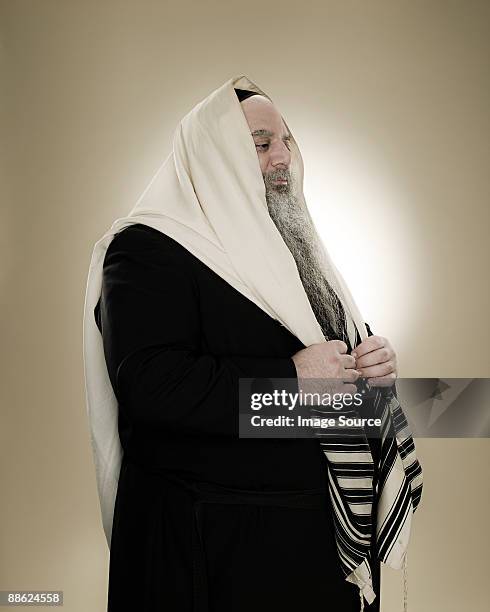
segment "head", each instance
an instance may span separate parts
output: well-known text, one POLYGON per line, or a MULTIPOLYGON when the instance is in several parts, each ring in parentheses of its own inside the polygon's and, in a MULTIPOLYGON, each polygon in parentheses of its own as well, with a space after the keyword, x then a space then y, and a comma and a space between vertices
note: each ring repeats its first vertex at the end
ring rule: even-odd
POLYGON ((283 193, 288 192, 291 186, 290 182, 291 146, 291 138, 287 128, 280 114, 271 101, 264 96, 257 94, 242 100, 241 105, 255 144, 261 170, 267 189, 283 193))

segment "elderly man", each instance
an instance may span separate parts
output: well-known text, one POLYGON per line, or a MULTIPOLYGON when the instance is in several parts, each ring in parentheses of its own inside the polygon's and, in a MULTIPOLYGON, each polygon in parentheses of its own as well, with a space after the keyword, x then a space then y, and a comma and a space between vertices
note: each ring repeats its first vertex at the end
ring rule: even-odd
MULTIPOLYGON (((229 85, 244 82, 234 79, 195 108, 199 121, 191 114, 175 134, 173 155, 126 221, 108 234, 104 249, 100 295, 94 316, 101 335, 107 372, 118 408, 118 434, 123 452, 118 481, 111 535, 108 611, 240 612, 253 609, 259 612, 328 609, 350 612, 360 609, 379 610, 379 561, 370 538, 347 571, 339 560, 339 547, 354 547, 343 538, 351 525, 335 526, 329 490, 329 462, 317 439, 246 439, 238 437, 238 382, 241 377, 337 378, 348 392, 362 375, 374 385, 391 385, 396 375, 396 356, 389 342, 380 336, 352 337, 352 314, 326 272, 325 255, 303 199, 298 196, 301 178, 291 167, 292 136, 272 101, 257 91, 234 88, 239 100, 231 101, 229 85), (278 233, 268 226, 262 237, 260 185, 254 180, 258 158, 267 211, 278 233), (219 133, 228 120, 242 132, 247 124, 250 141, 219 133), (219 147, 240 146, 244 169, 225 152, 219 147), (249 266, 260 247, 272 249, 261 265, 249 266), (318 342, 303 341, 290 330, 296 319, 306 338, 318 338, 318 342), (298 276, 292 281, 280 274, 282 264, 298 276), (292 301, 272 299, 285 288, 292 301), (253 198, 253 204, 237 206, 238 198, 253 198), (250 236, 247 230, 256 224, 258 233, 250 236), (358 564, 351 581, 344 578, 358 564), (256 149, 255 162, 250 155, 251 145, 256 149), (247 194, 247 171, 252 183, 247 194)), ((376 501, 358 524, 368 535, 377 508, 376 501)), ((375 466, 379 463, 380 444, 371 445, 375 466)), ((377 471, 363 479, 376 488, 377 471)))

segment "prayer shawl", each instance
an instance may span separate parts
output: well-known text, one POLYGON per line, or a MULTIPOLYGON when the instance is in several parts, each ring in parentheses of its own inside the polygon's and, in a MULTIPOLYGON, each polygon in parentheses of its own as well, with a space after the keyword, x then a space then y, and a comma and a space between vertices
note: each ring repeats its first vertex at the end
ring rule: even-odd
MULTIPOLYGON (((84 308, 83 341, 86 399, 103 525, 109 546, 122 451, 118 433, 118 405, 108 375, 101 336, 94 320, 94 310, 101 292, 103 262, 106 251, 115 234, 130 224, 143 223, 169 235, 240 292, 287 328, 307 346, 326 340, 308 300, 293 257, 268 213, 264 183, 254 142, 235 90, 239 88, 259 93, 272 100, 248 78, 242 75, 230 79, 195 106, 178 124, 173 140, 173 148, 127 217, 118 218, 94 246, 88 276, 84 308)), ((378 414, 382 416, 382 454, 377 491, 373 491, 373 461, 366 435, 355 445, 347 439, 338 445, 322 443, 329 467, 328 487, 334 513, 336 542, 341 566, 347 580, 359 587, 362 610, 364 598, 370 603, 375 599, 369 563, 371 537, 376 536, 377 559, 397 570, 403 566, 410 535, 412 516, 419 503, 422 489, 422 472, 405 418, 394 392, 378 389, 376 399, 378 414), (376 533, 372 534, 371 515, 374 494, 378 499, 376 533)), ((349 290, 327 251, 322 244, 325 275, 343 305, 351 347, 356 345, 356 329, 361 341, 368 336, 365 324, 349 290)), ((285 122, 291 136, 291 171, 296 177, 297 196, 303 200, 303 161, 293 134, 285 122)))

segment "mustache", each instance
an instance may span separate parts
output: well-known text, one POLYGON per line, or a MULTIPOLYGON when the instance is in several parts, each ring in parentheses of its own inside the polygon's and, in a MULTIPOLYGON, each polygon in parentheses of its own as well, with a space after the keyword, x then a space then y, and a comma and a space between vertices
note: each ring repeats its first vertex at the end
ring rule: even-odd
POLYGON ((278 169, 267 173, 263 173, 263 177, 265 182, 270 184, 274 181, 284 179, 291 183, 291 174, 289 169, 278 169))

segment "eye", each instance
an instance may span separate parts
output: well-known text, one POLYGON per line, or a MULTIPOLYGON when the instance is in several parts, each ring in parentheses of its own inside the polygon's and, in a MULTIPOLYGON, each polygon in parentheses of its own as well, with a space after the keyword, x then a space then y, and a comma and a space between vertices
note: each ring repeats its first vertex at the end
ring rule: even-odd
POLYGON ((291 150, 291 143, 290 139, 285 139, 284 142, 285 143, 287 148, 289 149, 287 150, 291 150))
POLYGON ((261 147, 267 147, 270 145, 267 143, 263 144, 256 144, 256 147, 260 149, 259 150, 265 151, 268 149, 261 149, 261 147))

